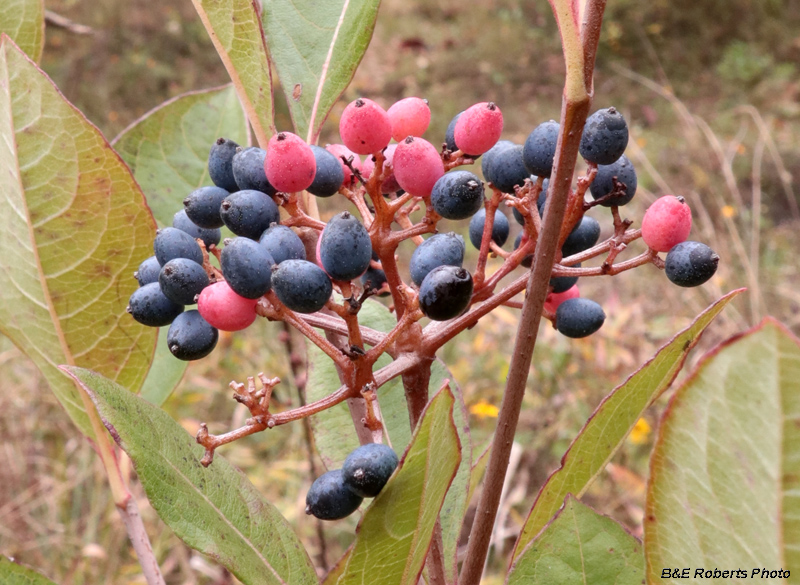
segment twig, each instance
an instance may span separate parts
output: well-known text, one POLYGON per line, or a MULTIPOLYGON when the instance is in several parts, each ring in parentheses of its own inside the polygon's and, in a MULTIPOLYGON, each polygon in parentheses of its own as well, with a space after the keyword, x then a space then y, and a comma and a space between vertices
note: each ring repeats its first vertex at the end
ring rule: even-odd
POLYGON ((66 30, 74 34, 81 35, 93 35, 97 33, 92 27, 78 23, 64 16, 50 10, 45 10, 45 20, 47 25, 66 30))

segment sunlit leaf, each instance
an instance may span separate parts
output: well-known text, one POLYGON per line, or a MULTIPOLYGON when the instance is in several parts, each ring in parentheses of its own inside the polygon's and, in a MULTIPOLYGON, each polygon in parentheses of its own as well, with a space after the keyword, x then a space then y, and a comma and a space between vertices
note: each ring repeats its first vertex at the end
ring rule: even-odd
POLYGON ((4 0, 0 4, 0 33, 5 33, 16 43, 18 47, 37 63, 40 61, 43 52, 45 27, 44 20, 44 0, 4 0))
POLYGON ((0 554, 0 582, 3 585, 56 585, 52 581, 32 570, 15 563, 0 554))

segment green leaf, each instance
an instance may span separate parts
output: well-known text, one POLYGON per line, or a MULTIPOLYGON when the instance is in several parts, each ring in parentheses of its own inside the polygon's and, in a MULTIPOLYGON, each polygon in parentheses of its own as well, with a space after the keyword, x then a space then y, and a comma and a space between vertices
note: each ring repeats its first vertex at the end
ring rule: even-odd
POLYGON ((0 554, 0 584, 5 585, 55 585, 55 583, 36 572, 13 562, 0 554))
POLYGON ((123 131, 112 143, 115 148, 129 166, 146 197, 155 218, 162 225, 172 225, 173 214, 183 209, 182 201, 193 190, 204 185, 212 185, 207 168, 209 150, 218 137, 227 137, 244 146, 248 138, 245 118, 233 87, 229 85, 220 88, 183 94, 168 101, 146 114, 123 131))
POLYGON ((131 458, 151 504, 164 522, 189 546, 207 555, 224 566, 246 585, 280 584, 285 585, 317 584, 316 574, 305 550, 287 522, 273 506, 266 501, 244 474, 219 455, 215 455, 212 465, 206 469, 200 462, 205 450, 187 432, 164 411, 93 372, 81 368, 63 367, 92 398, 104 422, 120 446, 131 458))
POLYGON ((169 326, 164 326, 159 331, 154 358, 147 376, 141 388, 140 395, 154 405, 161 406, 171 394, 180 382, 188 366, 188 362, 176 359, 171 353, 166 342, 166 337, 169 326))
POLYGON ((267 35, 271 60, 275 66, 288 102, 296 132, 310 142, 316 142, 321 127, 334 104, 349 84, 371 40, 380 0, 328 0, 321 2, 310 0, 264 0, 263 23, 267 35))
POLYGON ((800 341, 776 321, 769 319, 751 331, 721 345, 705 359, 683 386, 676 391, 659 427, 659 435, 652 455, 645 518, 645 535, 648 582, 674 582, 660 579, 664 567, 692 567, 692 577, 696 568, 745 569, 752 579, 752 569, 797 569, 800 565, 800 380, 800 341))
POLYGON ((381 585, 416 585, 428 551, 435 523, 449 486, 455 475, 460 462, 460 446, 456 427, 453 418, 455 398, 449 388, 443 388, 431 401, 424 412, 410 445, 394 475, 366 511, 358 527, 355 542, 325 580, 326 585, 362 584, 366 576, 378 577, 381 585))
POLYGON ((44 0, 4 0, 0 5, 0 33, 5 33, 34 61, 38 63, 41 59, 44 43, 45 26, 44 21, 44 0))
POLYGON ((744 290, 740 289, 724 296, 698 316, 692 324, 677 335, 627 380, 615 389, 601 402, 562 458, 561 467, 551 475, 539 493, 520 534, 514 550, 513 559, 517 557, 527 545, 547 523, 559 508, 568 493, 581 497, 618 449, 643 413, 658 396, 669 387, 682 366, 688 353, 698 341, 703 331, 731 300, 744 290))
POLYGON ((599 514, 570 495, 566 499, 563 507, 552 520, 518 557, 508 574, 507 585, 583 585, 590 584, 639 585, 644 584, 644 560, 641 543, 614 520, 599 514))
POLYGON ((63 363, 92 368, 134 392, 140 388, 152 359, 156 331, 136 323, 124 310, 137 283, 132 275, 139 263, 152 254, 155 226, 140 190, 129 171, 96 128, 62 96, 49 79, 4 35, 0 41, 0 160, 0 192, 6 213, 0 214, 0 269, 5 279, 0 291, 0 329, 37 365, 74 422, 87 436, 93 434, 77 388, 56 366, 63 363))
POLYGON ((196 10, 208 33, 232 81, 239 99, 253 128, 258 144, 265 149, 269 138, 274 132, 274 110, 270 64, 260 18, 259 0, 192 0, 196 10))

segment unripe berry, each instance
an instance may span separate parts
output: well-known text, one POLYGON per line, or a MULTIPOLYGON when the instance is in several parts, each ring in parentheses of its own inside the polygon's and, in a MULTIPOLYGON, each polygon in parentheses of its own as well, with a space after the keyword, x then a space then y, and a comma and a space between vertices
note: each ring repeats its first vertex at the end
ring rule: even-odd
POLYGON ((564 292, 560 293, 551 292, 547 296, 544 305, 544 309, 554 314, 560 305, 567 300, 580 297, 579 289, 577 285, 574 285, 564 292))
POLYGON ((255 309, 258 299, 247 299, 235 293, 224 280, 210 285, 201 292, 198 298, 197 309, 202 317, 212 326, 222 331, 237 331, 245 329, 255 321, 256 315, 255 309))
MULTIPOLYGON (((395 193, 400 189, 392 169, 388 176, 385 176, 381 185, 381 192, 384 194, 395 193)), ((375 168, 375 161, 374 156, 367 156, 362 164, 361 171, 364 181, 369 180, 375 168)), ((384 151, 384 175, 386 175, 386 170, 387 166, 392 167, 394 155, 398 144, 390 144, 384 151)))
POLYGON ((266 177, 270 184, 278 191, 288 193, 304 190, 310 186, 314 180, 316 169, 316 160, 310 147, 297 135, 287 132, 283 132, 275 135, 270 139, 264 164, 266 177))
POLYGON ((438 179, 444 175, 444 166, 439 152, 434 146, 422 138, 408 137, 398 145, 394 155, 393 162, 394 174, 398 184, 404 190, 418 197, 429 197, 434 186, 438 179))
POLYGON ((493 102, 483 102, 474 105, 464 111, 459 118, 454 131, 455 143, 461 151, 477 154, 483 154, 493 147, 499 139, 503 129, 503 116, 499 108, 493 102))
POLYGON ((340 135, 345 146, 354 152, 360 154, 372 154, 381 150, 387 146, 392 136, 392 132, 390 120, 386 111, 373 101, 365 98, 359 98, 348 105, 343 112, 339 122, 340 135))
POLYGON ((399 142, 409 136, 422 136, 428 128, 431 117, 431 112, 426 100, 415 97, 410 97, 401 100, 392 105, 387 112, 391 126, 391 133, 392 137, 395 141, 399 142))
POLYGON ((642 238, 649 247, 659 252, 668 252, 676 245, 686 240, 691 230, 692 224, 691 209, 682 197, 668 195, 657 199, 645 212, 642 222, 642 238))

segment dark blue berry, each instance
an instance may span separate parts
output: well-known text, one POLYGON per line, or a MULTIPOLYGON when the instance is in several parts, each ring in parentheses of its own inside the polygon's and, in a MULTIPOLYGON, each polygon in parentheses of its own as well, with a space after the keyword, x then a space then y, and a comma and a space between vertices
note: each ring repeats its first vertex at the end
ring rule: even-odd
MULTIPOLYGON (((549 284, 552 286, 552 292, 557 293, 564 293, 577 283, 579 277, 575 276, 562 276, 558 277, 551 277, 549 284)), ((581 267, 580 263, 573 266, 577 268, 581 267)))
POLYGON ((392 448, 383 444, 371 443, 359 447, 350 453, 343 464, 342 471, 343 479, 346 487, 362 498, 371 498, 376 496, 383 488, 398 465, 398 458, 392 448))
POLYGON ((323 520, 335 520, 343 518, 355 512, 361 504, 363 499, 345 486, 341 468, 326 473, 315 480, 307 493, 305 513, 323 520))
POLYGON ((264 163, 266 156, 266 151, 257 147, 250 147, 242 149, 240 146, 233 158, 232 165, 233 174, 237 185, 240 190, 256 190, 273 196, 276 192, 275 188, 271 185, 266 177, 264 163))
POLYGON ((503 149, 492 158, 491 163, 486 170, 488 174, 484 174, 485 178, 493 184, 495 188, 504 193, 514 193, 514 186, 522 187, 526 179, 531 177, 523 160, 523 147, 520 145, 515 145, 511 147, 503 149))
POLYGON ((499 140, 491 149, 484 154, 481 164, 481 168, 483 176, 486 181, 490 181, 491 167, 495 156, 507 148, 515 146, 513 142, 506 140, 499 140))
MULTIPOLYGON (((533 254, 528 254, 521 260, 520 265, 526 268, 531 268, 533 261, 533 254)), ((524 232, 520 232, 515 240, 514 246, 514 250, 518 249, 521 243, 524 232)))
POLYGON ((551 174, 556 150, 558 136, 560 127, 558 123, 552 120, 541 124, 527 137, 523 150, 523 160, 530 174, 549 178, 551 174))
POLYGON ((136 289, 130 298, 127 310, 137 322, 153 327, 161 327, 169 324, 180 314, 185 310, 183 306, 168 299, 161 290, 158 282, 153 282, 136 289))
POLYGON ((138 282, 140 287, 158 281, 158 277, 161 269, 161 266, 155 256, 151 256, 141 263, 134 275, 138 282))
POLYGON ((566 300, 559 305, 556 311, 556 329, 565 336, 573 338, 582 338, 590 335, 600 329, 605 319, 605 313, 599 304, 591 300, 583 298, 575 298, 566 300))
POLYGON ((622 155, 617 161, 610 165, 599 165, 597 174, 591 185, 590 190, 592 197, 596 200, 611 194, 615 188, 615 179, 624 186, 624 190, 619 194, 601 203, 604 207, 621 206, 627 204, 634 196, 638 185, 636 172, 634 166, 626 156, 622 155))
POLYGON ((231 140, 223 138, 218 138, 212 147, 209 154, 208 165, 209 174, 211 179, 214 184, 230 192, 238 191, 238 187, 233 173, 232 162, 234 156, 239 145, 231 140))
POLYGON ((319 197, 330 197, 337 193, 344 181, 344 172, 340 161, 334 155, 324 148, 314 145, 310 145, 315 158, 316 166, 316 172, 313 182, 307 189, 308 192, 319 197))
POLYGON ((594 218, 584 215, 580 221, 567 238, 562 247, 562 255, 565 257, 580 253, 594 246, 598 242, 601 231, 600 225, 594 218))
MULTIPOLYGON (((504 214, 498 208, 495 213, 491 239, 499 246, 504 245, 509 235, 510 227, 508 220, 504 214)), ((472 217, 469 227, 469 237, 471 242, 476 249, 480 249, 485 223, 486 211, 484 207, 472 217)))
MULTIPOLYGON (((369 287, 369 290, 373 290, 380 291, 384 289, 384 285, 388 282, 385 272, 380 269, 370 267, 361 277, 361 282, 364 287, 369 287)), ((385 290, 377 295, 379 296, 387 296, 391 294, 389 290, 385 290)))
POLYGON ((484 189, 483 182, 475 175, 468 171, 461 170, 448 173, 439 178, 434 185, 431 195, 431 203, 435 211, 445 218, 456 220, 465 219, 472 216, 483 206, 484 198, 484 189))
POLYGON ((305 260, 286 260, 274 268, 272 274, 272 287, 277 297, 285 306, 294 311, 307 314, 316 312, 323 308, 330 297, 332 292, 332 284, 330 278, 320 267, 313 263, 305 260))
POLYGON ((173 219, 172 226, 185 232, 195 239, 199 239, 203 241, 207 249, 212 245, 218 245, 221 239, 221 230, 218 228, 211 229, 199 227, 190 220, 185 210, 181 210, 174 215, 173 219))
POLYGON ((302 241, 297 234, 288 227, 276 224, 268 228, 262 235, 259 241, 261 245, 265 247, 272 257, 276 264, 291 259, 297 259, 306 260, 306 255, 305 248, 302 241))
POLYGON ((220 215, 226 226, 236 235, 258 240, 265 230, 273 223, 280 223, 280 213, 278 207, 271 198, 263 192, 252 190, 243 190, 232 194, 222 202, 220 215))
POLYGON ((270 290, 271 284, 271 272, 275 264, 273 258, 265 248, 256 242, 247 238, 235 238, 226 242, 221 255, 221 268, 226 281, 233 291, 245 298, 256 299, 260 297, 270 290))
POLYGON ((173 227, 158 229, 154 243, 154 249, 155 255, 160 265, 162 266, 171 260, 177 258, 186 258, 194 261, 199 264, 203 264, 203 255, 200 247, 193 237, 185 232, 173 227))
POLYGON ((417 247, 412 255, 410 262, 410 274, 413 282, 419 286, 430 271, 440 266, 447 265, 461 267, 464 259, 465 245, 463 237, 453 232, 443 234, 437 234, 430 237, 417 247))
MULTIPOLYGON (((445 141, 447 149, 451 152, 455 152, 458 148, 455 142, 454 134, 456 125, 460 117, 464 112, 462 111, 451 120, 446 130, 445 141)), ((474 155, 465 153, 463 156, 476 160, 482 155, 474 155)))
POLYGON ((702 243, 694 241, 685 241, 673 247, 668 253, 665 260, 665 272, 670 281, 677 285, 684 287, 692 287, 701 285, 710 279, 716 272, 720 257, 709 247, 702 243))
POLYGON ((226 190, 216 186, 205 186, 197 189, 184 199, 183 202, 187 216, 193 223, 202 228, 213 229, 222 227, 224 224, 220 214, 221 205, 223 201, 230 193, 226 190))
POLYGON ((211 353, 218 341, 218 330, 210 325, 200 314, 197 310, 189 310, 176 317, 170 326, 167 335, 167 342, 170 352, 178 359, 188 361, 200 359, 211 353))
POLYGON ((321 264, 331 279, 341 281, 349 281, 362 275, 369 266, 372 255, 372 248, 370 238, 366 229, 356 217, 345 211, 333 217, 325 227, 320 238, 319 251, 321 264))
POLYGON ((202 266, 191 260, 183 258, 176 258, 166 263, 161 269, 159 277, 159 284, 165 296, 177 304, 190 305, 196 303, 195 299, 209 283, 208 275, 202 266))
POLYGON ((420 308, 425 315, 434 321, 443 321, 451 319, 463 313, 469 305, 473 290, 473 283, 471 275, 466 269, 458 267, 445 265, 433 269, 425 278, 420 286, 419 297, 420 308))
POLYGON ((629 136, 628 129, 625 119, 614 107, 597 111, 588 118, 585 124, 580 144, 580 154, 587 162, 605 165, 610 165, 620 158, 624 152, 627 145, 629 136))

